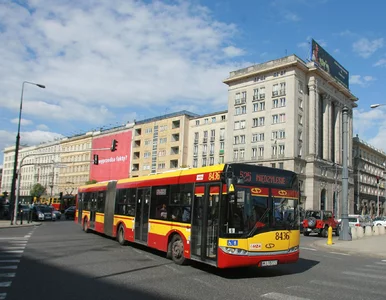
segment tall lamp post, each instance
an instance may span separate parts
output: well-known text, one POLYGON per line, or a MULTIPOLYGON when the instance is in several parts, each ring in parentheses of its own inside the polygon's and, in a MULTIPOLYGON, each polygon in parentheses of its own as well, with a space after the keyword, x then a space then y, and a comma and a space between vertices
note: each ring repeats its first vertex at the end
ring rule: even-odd
MULTIPOLYGON (((40 88, 45 88, 45 86, 44 85, 31 82, 27 81, 23 81, 22 85, 21 96, 19 113, 18 126, 17 137, 16 135, 15 155, 13 173, 12 181, 11 184, 10 199, 11 207, 15 205, 15 194, 16 182, 17 174, 18 156, 20 141, 20 132, 21 120, 22 106, 23 100, 24 86, 25 84, 29 84, 34 85, 40 88)), ((10 210, 17 214, 17 207, 13 207, 15 208, 14 209, 10 210)), ((13 219, 11 215, 11 225, 13 225, 13 219)), ((21 180, 21 178, 18 179, 21 180)))

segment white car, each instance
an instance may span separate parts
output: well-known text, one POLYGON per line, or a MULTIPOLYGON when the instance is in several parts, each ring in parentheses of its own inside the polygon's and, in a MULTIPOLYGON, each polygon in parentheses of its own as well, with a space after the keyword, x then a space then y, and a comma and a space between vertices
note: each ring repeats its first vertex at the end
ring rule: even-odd
POLYGON ((386 217, 376 217, 373 221, 374 226, 385 226, 386 228, 386 217))

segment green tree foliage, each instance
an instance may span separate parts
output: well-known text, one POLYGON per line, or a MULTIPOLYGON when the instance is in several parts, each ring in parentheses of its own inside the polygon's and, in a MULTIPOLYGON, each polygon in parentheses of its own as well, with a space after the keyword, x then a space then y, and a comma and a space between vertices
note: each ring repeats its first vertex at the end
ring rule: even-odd
POLYGON ((33 184, 32 190, 31 188, 30 194, 32 197, 36 197, 38 198, 43 194, 45 193, 46 189, 46 188, 39 183, 38 183, 34 185, 33 184))
POLYGON ((87 181, 85 184, 87 185, 94 184, 98 182, 97 180, 89 180, 91 181, 87 181))

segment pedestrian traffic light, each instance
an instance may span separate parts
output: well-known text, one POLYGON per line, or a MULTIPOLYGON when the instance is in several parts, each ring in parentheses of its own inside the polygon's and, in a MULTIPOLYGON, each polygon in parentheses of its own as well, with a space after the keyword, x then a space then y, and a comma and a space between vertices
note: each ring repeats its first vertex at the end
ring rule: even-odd
POLYGON ((118 141, 114 139, 112 140, 111 151, 113 152, 117 150, 118 142, 118 141))
POLYGON ((93 157, 93 161, 94 165, 98 165, 99 161, 99 158, 97 154, 94 154, 93 157))

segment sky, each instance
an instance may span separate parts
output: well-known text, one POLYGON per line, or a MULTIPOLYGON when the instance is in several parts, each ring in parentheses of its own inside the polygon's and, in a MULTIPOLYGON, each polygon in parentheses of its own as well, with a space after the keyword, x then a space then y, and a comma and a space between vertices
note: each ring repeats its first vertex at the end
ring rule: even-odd
POLYGON ((359 100, 354 111, 354 134, 381 150, 386 150, 386 105, 371 110, 370 104, 386 104, 386 26, 384 20, 386 2, 381 0, 360 1, 356 0, 196 0, 192 1, 70 0, 0 0, 0 167, 3 163, 3 148, 15 145, 22 89, 23 99, 20 144, 32 145, 101 128, 107 128, 186 109, 197 114, 205 114, 227 109, 227 86, 222 81, 229 76, 229 72, 251 65, 293 54, 305 60, 309 58, 311 38, 315 40, 349 72, 349 89, 359 100), (23 85, 24 81, 46 85, 45 90, 27 82, 23 85))

